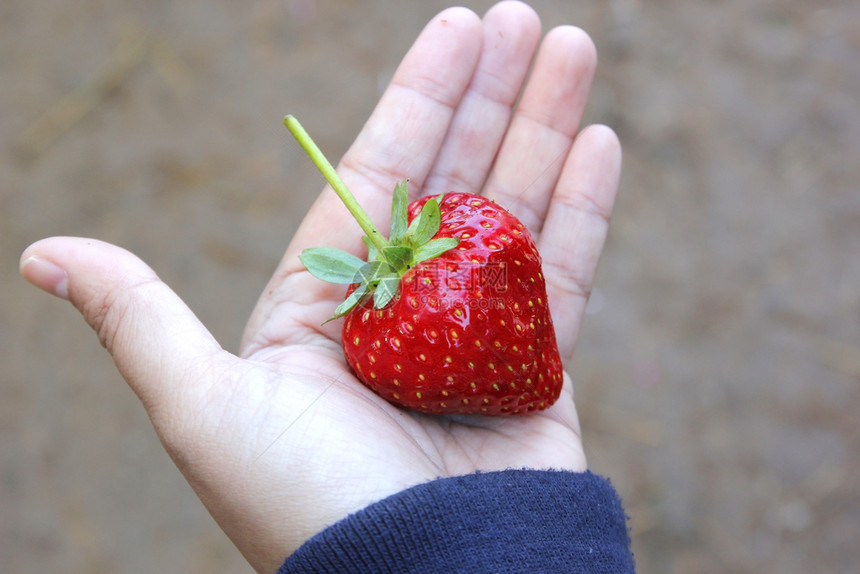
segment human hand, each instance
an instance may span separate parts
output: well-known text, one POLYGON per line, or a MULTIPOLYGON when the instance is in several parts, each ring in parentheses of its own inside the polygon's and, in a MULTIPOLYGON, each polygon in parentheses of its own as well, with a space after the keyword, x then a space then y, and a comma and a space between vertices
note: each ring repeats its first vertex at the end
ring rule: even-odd
MULTIPOLYGON (((223 350, 182 301, 139 259, 116 246, 82 238, 50 238, 30 246, 22 256, 22 274, 35 285, 71 301, 94 329, 146 409, 163 444, 214 518, 258 571, 275 571, 286 556, 324 527, 384 497, 433 478, 509 468, 586 469, 570 379, 566 374, 562 396, 551 409, 518 417, 432 416, 396 409, 363 386, 346 367, 340 344, 341 321, 321 325, 343 298, 344 288, 320 282, 304 270, 297 256, 306 247, 324 245, 361 253, 360 232, 330 189, 326 189, 309 212, 251 316, 237 357, 223 350)), ((379 227, 386 228, 394 182, 410 178, 410 190, 423 196, 452 190, 485 194, 513 212, 530 228, 542 255, 550 305, 562 357, 570 358, 605 236, 619 176, 621 147, 610 129, 594 125, 577 134, 596 62, 594 46, 581 29, 557 27, 542 41, 528 85, 524 80, 540 39, 540 22, 532 10, 519 2, 501 2, 481 20, 464 8, 446 10, 430 22, 407 54, 380 103, 339 166, 340 175, 379 227), (511 110, 523 87, 519 107, 511 110)))

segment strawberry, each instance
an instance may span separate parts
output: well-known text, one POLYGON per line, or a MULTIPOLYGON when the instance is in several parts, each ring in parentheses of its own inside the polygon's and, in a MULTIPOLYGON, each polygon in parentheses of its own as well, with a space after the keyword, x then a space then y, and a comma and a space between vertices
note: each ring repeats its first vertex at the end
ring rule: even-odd
POLYGON ((542 410, 553 404, 561 392, 563 372, 547 300, 540 255, 525 225, 493 201, 473 194, 452 192, 408 203, 407 181, 397 185, 393 195, 391 230, 387 241, 382 237, 299 123, 289 115, 285 122, 362 226, 368 251, 368 261, 330 247, 306 249, 299 257, 308 270, 322 280, 349 285, 346 300, 336 309, 332 319, 344 317, 342 340, 345 357, 360 381, 387 400, 404 408, 438 414, 514 415, 542 410))

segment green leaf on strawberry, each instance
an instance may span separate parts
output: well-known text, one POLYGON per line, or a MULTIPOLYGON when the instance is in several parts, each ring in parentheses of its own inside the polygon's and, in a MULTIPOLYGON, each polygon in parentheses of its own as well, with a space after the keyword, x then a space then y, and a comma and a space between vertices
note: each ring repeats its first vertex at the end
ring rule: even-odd
POLYGON ((431 240, 416 248, 414 252, 414 261, 419 262, 430 260, 459 245, 459 239, 446 237, 431 240))
POLYGON ((391 220, 389 242, 395 244, 399 244, 408 226, 408 191, 407 186, 408 180, 405 180, 397 184, 393 194, 391 220))
POLYGON ((359 271, 365 266, 366 262, 351 254, 341 250, 328 247, 318 247, 305 250, 299 257, 301 261, 314 276, 324 281, 339 284, 348 284, 355 283, 359 271))

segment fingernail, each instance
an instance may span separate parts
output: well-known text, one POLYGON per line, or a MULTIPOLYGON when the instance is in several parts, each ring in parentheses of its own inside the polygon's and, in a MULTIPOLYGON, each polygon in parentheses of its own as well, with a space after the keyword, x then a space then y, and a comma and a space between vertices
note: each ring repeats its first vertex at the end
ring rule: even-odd
POLYGON ((68 276, 64 270, 52 262, 37 256, 30 256, 21 263, 20 271, 23 277, 31 283, 43 290, 63 299, 68 300, 68 276))

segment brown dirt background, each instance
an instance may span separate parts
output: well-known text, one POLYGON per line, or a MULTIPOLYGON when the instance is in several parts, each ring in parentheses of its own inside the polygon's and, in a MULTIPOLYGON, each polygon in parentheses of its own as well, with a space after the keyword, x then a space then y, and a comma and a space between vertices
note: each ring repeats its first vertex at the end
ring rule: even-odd
MULTIPOLYGON (((612 124, 624 144, 625 164, 617 212, 572 370, 591 467, 611 478, 625 499, 640 573, 850 572, 860 565, 860 78, 860 3, 850 1, 535 0, 546 27, 573 22, 590 32, 602 58, 587 119, 612 124)), ((32 241, 54 234, 88 235, 117 243, 141 255, 184 298, 227 348, 235 349, 244 321, 301 217, 320 188, 320 178, 280 124, 285 112, 298 114, 331 157, 339 158, 361 126, 398 61, 425 22, 447 4, 443 1, 169 0, 4 0, 0 5, 0 362, 0 560, 3 572, 249 572, 249 568, 207 514, 164 454, 142 410, 74 309, 31 288, 17 274, 17 255, 32 241), (96 76, 111 79, 82 118, 66 103, 59 108, 68 126, 46 123, 45 113, 96 76)), ((467 5, 482 13, 492 2, 474 0, 467 5)))

